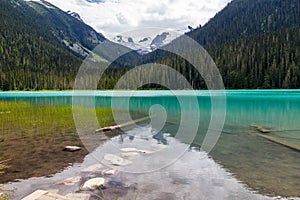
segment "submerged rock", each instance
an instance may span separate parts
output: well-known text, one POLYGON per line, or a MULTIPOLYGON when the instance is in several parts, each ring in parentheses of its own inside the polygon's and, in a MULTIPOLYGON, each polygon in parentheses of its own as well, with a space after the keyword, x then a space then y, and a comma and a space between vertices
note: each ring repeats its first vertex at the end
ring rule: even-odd
POLYGON ((63 150, 65 151, 72 152, 78 151, 81 150, 81 147, 75 146, 65 146, 63 150))
POLYGON ((91 196, 90 194, 82 193, 71 193, 69 194, 68 194, 65 196, 71 199, 78 200, 89 200, 91 196))
POLYGON ((105 174, 103 175, 111 176, 109 175, 114 175, 116 172, 116 170, 112 169, 111 170, 107 170, 103 172, 105 174))
POLYGON ((63 181, 58 183, 58 184, 67 185, 74 185, 74 184, 79 182, 81 179, 81 178, 82 177, 79 176, 75 177, 69 178, 63 181))
POLYGON ((82 185, 81 190, 93 190, 98 188, 102 188, 103 187, 105 183, 105 179, 103 178, 95 178, 91 179, 87 181, 82 185))
POLYGON ((121 156, 125 158, 136 157, 134 156, 139 156, 140 154, 136 152, 124 152, 126 153, 121 153, 121 156))
POLYGON ((103 166, 100 164, 97 164, 90 166, 82 170, 82 172, 96 172, 100 170, 103 166))
POLYGON ((122 148, 121 151, 124 152, 135 152, 140 151, 138 149, 134 148, 122 148))
POLYGON ((104 156, 104 160, 105 160, 109 162, 113 165, 120 166, 124 166, 132 163, 131 161, 127 160, 115 155, 111 154, 107 154, 104 156))

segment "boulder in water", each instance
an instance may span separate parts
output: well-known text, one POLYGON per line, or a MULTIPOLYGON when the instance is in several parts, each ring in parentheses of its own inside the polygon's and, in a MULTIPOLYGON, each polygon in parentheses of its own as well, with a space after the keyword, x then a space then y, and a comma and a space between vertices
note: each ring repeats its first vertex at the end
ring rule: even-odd
POLYGON ((93 190, 98 188, 102 188, 103 187, 105 183, 105 179, 103 178, 95 178, 91 179, 87 181, 82 185, 81 190, 93 190))

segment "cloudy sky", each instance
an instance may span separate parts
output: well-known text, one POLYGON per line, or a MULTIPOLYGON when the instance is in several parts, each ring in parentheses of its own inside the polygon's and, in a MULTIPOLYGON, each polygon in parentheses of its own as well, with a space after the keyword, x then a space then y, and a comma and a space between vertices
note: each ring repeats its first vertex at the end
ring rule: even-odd
POLYGON ((186 29, 188 25, 196 28, 199 24, 203 25, 220 10, 227 5, 230 0, 151 0, 98 0, 98 3, 92 3, 85 0, 47 0, 65 11, 71 10, 77 12, 86 23, 90 25, 99 32, 103 33, 106 37, 112 37, 118 34, 132 30, 149 27, 161 28, 165 29, 166 28, 176 31, 182 31, 186 29))

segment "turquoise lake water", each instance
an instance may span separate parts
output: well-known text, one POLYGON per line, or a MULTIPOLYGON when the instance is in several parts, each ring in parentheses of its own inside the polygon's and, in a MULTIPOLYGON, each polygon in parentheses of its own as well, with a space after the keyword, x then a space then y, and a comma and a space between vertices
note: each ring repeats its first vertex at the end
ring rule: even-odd
MULTIPOLYGON (((230 91, 225 92, 225 97, 222 91, 195 91, 197 103, 193 100, 191 91, 182 91, 176 92, 176 96, 170 91, 138 91, 130 98, 129 105, 129 112, 148 115, 150 108, 154 105, 161 105, 167 115, 166 122, 160 132, 153 137, 163 144, 168 145, 168 141, 161 137, 159 133, 168 133, 174 138, 180 128, 180 123, 182 120, 187 121, 185 127, 196 123, 199 127, 193 140, 192 147, 201 149, 203 142, 208 130, 213 115, 218 116, 226 114, 223 128, 219 139, 213 149, 209 154, 214 160, 235 176, 240 181, 244 183, 251 189, 264 194, 288 196, 300 196, 300 152, 286 147, 261 137, 255 127, 260 126, 272 131, 268 135, 290 144, 300 146, 300 90, 248 90, 230 91), (217 103, 212 114, 212 95, 217 103), (219 100, 225 104, 218 104, 218 100, 218 96, 222 96, 219 100), (199 109, 199 120, 196 118, 199 109), (181 105, 178 99, 179 96, 181 100, 181 105), (181 116, 184 111, 185 115, 181 116), (221 108, 220 105, 225 106, 221 108)), ((73 99, 73 92, 4 92, 0 94, 0 101, 20 101, 29 102, 42 105, 72 105, 73 99)), ((123 110, 127 105, 123 103, 130 93, 125 91, 115 93, 111 91, 94 92, 95 98, 85 97, 84 93, 80 94, 76 99, 80 105, 94 106, 93 105, 95 99, 95 107, 111 107, 117 110, 123 110), (110 104, 113 98, 114 104, 110 104)), ((179 137, 180 142, 186 143, 184 137, 179 137)))

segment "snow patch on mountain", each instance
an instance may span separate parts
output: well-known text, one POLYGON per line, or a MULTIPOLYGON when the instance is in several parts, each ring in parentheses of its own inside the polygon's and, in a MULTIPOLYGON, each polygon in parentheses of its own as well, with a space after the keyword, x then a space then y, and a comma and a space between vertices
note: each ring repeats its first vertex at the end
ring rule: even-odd
POLYGON ((67 11, 67 15, 68 14, 80 21, 83 22, 83 21, 78 13, 70 11, 67 11))
MULTIPOLYGON (((117 35, 116 37, 112 38, 112 41, 127 47, 136 51, 140 54, 142 55, 147 54, 169 43, 181 35, 182 34, 178 32, 168 31, 164 31, 157 34, 150 33, 147 35, 142 35, 142 36, 134 32, 133 31, 131 36, 130 33, 126 33, 123 35, 117 35)), ((148 33, 143 33, 146 34, 148 33)))

